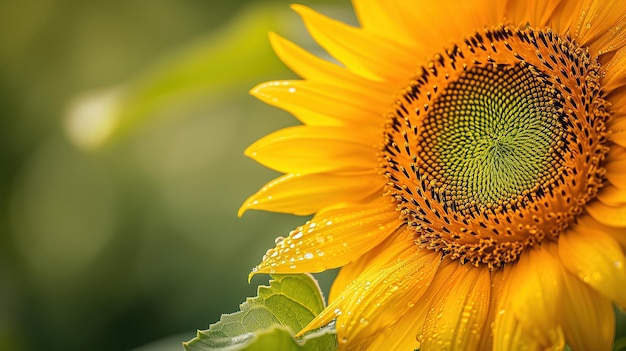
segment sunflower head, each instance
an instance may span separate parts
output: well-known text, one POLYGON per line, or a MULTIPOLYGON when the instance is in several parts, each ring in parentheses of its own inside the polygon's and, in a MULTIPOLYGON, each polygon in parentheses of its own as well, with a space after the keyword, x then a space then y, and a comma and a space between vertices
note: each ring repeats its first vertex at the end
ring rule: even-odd
POLYGON ((335 320, 340 349, 475 350, 562 349, 566 343, 574 350, 609 350, 614 332, 612 302, 626 307, 626 257, 626 105, 626 2, 603 3, 595 0, 497 1, 460 2, 445 0, 434 3, 401 1, 353 0, 361 27, 348 26, 301 6, 295 6, 315 40, 340 63, 336 64, 316 57, 277 35, 271 36, 273 46, 283 61, 304 79, 266 83, 253 89, 255 97, 293 113, 304 124, 278 131, 256 142, 245 153, 269 167, 284 173, 247 200, 241 208, 316 215, 276 244, 252 273, 315 272, 342 266, 330 292, 330 304, 301 334, 335 320))
POLYGON ((457 45, 424 64, 418 77, 404 90, 387 122, 384 154, 389 192, 396 200, 406 223, 416 228, 420 245, 477 265, 485 264, 492 268, 517 260, 524 249, 539 244, 545 239, 555 241, 596 194, 604 179, 604 170, 601 165, 607 151, 605 123, 610 115, 599 80, 600 65, 585 51, 548 29, 544 30, 501 26, 482 30, 464 40, 464 53, 457 45))

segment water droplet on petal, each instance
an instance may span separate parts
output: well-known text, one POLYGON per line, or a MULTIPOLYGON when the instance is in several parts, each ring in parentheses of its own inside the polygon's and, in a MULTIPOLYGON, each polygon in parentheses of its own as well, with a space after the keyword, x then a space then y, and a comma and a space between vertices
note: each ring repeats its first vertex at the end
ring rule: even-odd
POLYGON ((365 325, 364 326, 368 324, 370 322, 365 318, 361 318, 359 321, 361 325, 365 325))
POLYGON ((335 316, 339 316, 343 313, 341 309, 340 308, 336 308, 334 311, 335 316))
POLYGON ((296 233, 292 235, 292 238, 297 240, 298 239, 302 238, 302 234, 303 236, 302 232, 299 231, 297 232, 296 233))
POLYGON ((345 344, 348 342, 348 338, 346 337, 342 337, 339 341, 340 343, 345 344))
POLYGON ((311 259, 315 256, 310 252, 306 252, 303 257, 306 259, 311 259))
POLYGON ((294 93, 296 92, 296 88, 294 87, 290 87, 288 90, 289 93, 294 93))
POLYGON ((280 236, 279 235, 276 239, 275 237, 275 245, 279 245, 280 244, 284 241, 284 237, 280 236))

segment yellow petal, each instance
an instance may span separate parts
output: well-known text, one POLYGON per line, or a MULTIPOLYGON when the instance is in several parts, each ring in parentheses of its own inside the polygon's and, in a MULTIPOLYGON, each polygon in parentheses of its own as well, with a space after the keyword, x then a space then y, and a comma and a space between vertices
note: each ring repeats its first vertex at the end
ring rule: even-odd
POLYGON ((406 314, 399 318, 397 322, 390 325, 377 332, 377 334, 372 340, 368 340, 367 346, 367 350, 388 350, 394 348, 384 347, 387 345, 398 345, 397 349, 402 350, 406 349, 411 350, 411 348, 400 348, 400 345, 419 345, 424 336, 422 332, 427 314, 433 301, 443 294, 447 294, 448 279, 453 275, 460 266, 457 261, 443 258, 439 264, 437 272, 427 288, 425 292, 421 293, 421 297, 414 302, 408 302, 410 307, 406 314), (408 340, 394 340, 405 336, 408 340))
MULTIPOLYGON (((468 264, 459 266, 452 275, 445 277, 446 281, 442 290, 438 292, 430 306, 424 323, 423 338, 420 349, 424 351, 449 350, 478 350, 481 335, 486 322, 489 309, 491 284, 489 269, 476 267, 468 264)), ((443 276, 441 271, 437 274, 443 276)))
POLYGON ((619 228, 605 225, 599 222, 589 215, 582 215, 577 218, 578 225, 584 228, 593 228, 597 231, 601 232, 606 235, 610 236, 618 242, 619 242, 622 247, 623 251, 626 252, 626 232, 623 228, 619 228))
POLYGON ((610 300, 599 294, 592 288, 570 273, 564 270, 564 314, 561 322, 563 326, 565 336, 568 344, 572 350, 585 350, 610 351, 614 338, 615 322, 613 306, 610 300))
POLYGON ((609 206, 600 201, 593 201, 585 206, 586 211, 594 218, 599 222, 608 225, 616 227, 626 228, 626 205, 609 206))
POLYGON ((252 89, 251 94, 268 104, 288 111, 305 124, 314 125, 328 125, 335 126, 348 124, 380 128, 384 121, 383 113, 389 109, 389 104, 377 104, 376 99, 371 96, 365 96, 360 93, 348 91, 343 88, 322 83, 306 81, 274 81, 261 84, 252 89))
POLYGON ((486 322, 482 332, 477 350, 493 350, 494 338, 494 329, 496 316, 501 307, 499 304, 503 301, 502 296, 511 272, 511 265, 491 272, 491 286, 489 308, 486 322))
MULTIPOLYGON (((618 50, 614 55, 603 67, 602 76, 604 77, 603 81, 603 85, 606 90, 610 92, 615 90, 626 85, 626 47, 625 47, 618 50)), ((621 107, 622 109, 621 105, 616 105, 616 113, 621 107)))
POLYGON ((239 210, 239 217, 248 209, 256 209, 300 215, 306 215, 314 213, 323 208, 339 203, 360 203, 378 196, 382 196, 382 188, 385 183, 383 176, 373 173, 343 174, 316 174, 302 175, 288 174, 275 179, 264 186, 258 192, 247 199, 239 210))
POLYGON ((399 81, 403 84, 407 84, 411 78, 416 65, 410 53, 404 48, 390 41, 376 35, 326 17, 306 7, 293 4, 292 8, 301 16, 311 35, 316 41, 334 57, 352 71, 364 77, 374 80, 380 80, 399 81))
POLYGON ((566 268, 585 282, 623 307, 626 307, 626 295, 624 288, 626 284, 626 258, 622 249, 617 241, 612 237, 592 227, 584 226, 579 224, 559 237, 558 249, 560 258, 566 268))
POLYGON ((512 269, 502 293, 496 312, 494 331, 494 350, 526 350, 561 349, 565 346, 563 332, 557 320, 562 311, 562 275, 560 269, 560 263, 542 247, 538 247, 523 254, 512 269))
MULTIPOLYGON (((452 0, 439 0, 435 2, 422 1, 418 4, 414 1, 398 1, 384 7, 396 7, 395 13, 401 14, 401 21, 407 22, 406 37, 415 36, 415 42, 430 50, 429 56, 441 51, 445 47, 450 47, 451 43, 457 42, 472 33, 483 28, 487 25, 502 23, 503 18, 505 1, 497 0, 464 1, 452 0)), ((393 3, 383 0, 375 0, 383 3, 393 3)), ((424 58, 416 56, 420 60, 424 58)))
POLYGON ((397 323, 391 325, 378 333, 365 350, 370 351, 408 350, 414 350, 419 349, 420 345, 417 339, 417 335, 416 331, 422 329, 427 309, 415 307, 409 310, 406 314, 401 317, 397 323))
POLYGON ((280 172, 306 174, 338 171, 351 172, 371 171, 377 169, 379 162, 377 158, 378 147, 374 143, 369 142, 368 132, 338 127, 304 126, 296 126, 283 129, 266 136, 257 141, 246 150, 245 154, 265 166, 280 172))
POLYGON ((606 205, 611 206, 621 206, 626 205, 626 189, 620 189, 614 186, 607 184, 598 192, 597 199, 606 205))
MULTIPOLYGON (((554 14, 554 11, 562 0, 547 0, 543 1, 510 1, 506 2, 506 12, 513 22, 514 23, 529 23, 530 26, 535 27, 542 27, 547 25, 554 14)), ((500 3, 505 3, 501 1, 497 1, 500 3)))
MULTIPOLYGON (((607 158, 607 162, 605 166, 606 170, 606 176, 610 183, 615 186, 621 189, 626 189, 626 158, 621 155, 618 157, 607 158)), ((615 150, 616 155, 620 150, 616 146, 610 150, 613 151, 615 150)))
POLYGON ((373 0, 354 0, 353 5, 362 28, 367 31, 375 33, 379 33, 391 40, 396 40, 401 39, 412 47, 419 47, 422 45, 412 34, 415 30, 415 24, 406 17, 406 13, 396 4, 398 2, 373 0))
POLYGON ((397 322, 416 302, 425 292, 437 270, 442 254, 426 250, 420 250, 414 242, 414 232, 409 229, 397 235, 395 242, 379 260, 373 263, 347 287, 341 295, 334 301, 300 333, 318 328, 337 318, 337 336, 340 343, 340 349, 344 349, 355 343, 361 344, 361 340, 369 340, 380 331, 397 322))
POLYGON ((566 29, 557 24, 561 32, 569 32, 572 39, 582 46, 588 46, 593 57, 594 56, 606 52, 610 52, 618 49, 624 45, 626 39, 624 31, 624 26, 626 22, 626 3, 620 1, 611 3, 611 6, 607 6, 604 2, 593 0, 585 0, 574 3, 570 2, 566 3, 562 7, 563 11, 572 10, 572 12, 564 13, 563 19, 566 24, 566 29))
POLYGON ((284 240, 279 240, 275 248, 268 250, 261 264, 253 270, 253 274, 260 273, 287 273, 318 272, 345 265, 367 252, 390 235, 400 224, 399 215, 395 210, 395 205, 386 198, 381 198, 367 205, 355 207, 346 207, 324 210, 315 215, 313 219, 290 233, 284 240))
MULTIPOLYGON (((417 336, 417 331, 423 329, 423 323, 426 313, 428 304, 424 305, 421 299, 419 303, 412 305, 408 312, 395 323, 377 332, 375 336, 364 341, 363 346, 366 350, 371 351, 406 350, 414 350, 419 347, 419 343, 416 338, 417 336)), ((384 258, 385 253, 390 246, 395 244, 395 237, 389 237, 385 241, 363 255, 358 260, 347 265, 342 268, 333 283, 329 296, 329 303, 335 301, 354 280, 372 264, 379 261, 384 258)), ((350 344, 351 348, 355 348, 360 345, 350 344)))
POLYGON ((623 118, 616 122, 612 124, 609 128, 611 132, 609 135, 609 139, 615 143, 623 147, 626 147, 626 118, 623 118))
POLYGON ((379 244, 363 254, 357 259, 342 267, 333 282, 329 294, 328 302, 331 303, 337 299, 343 292, 367 267, 375 262, 379 261, 380 257, 384 258, 385 253, 390 246, 395 245, 396 238, 392 235, 379 244))
POLYGON ((274 33, 270 33, 270 41, 273 48, 280 59, 294 72, 302 78, 307 80, 345 88, 351 91, 358 91, 365 95, 370 97, 370 101, 375 101, 378 103, 391 101, 393 96, 393 90, 387 85, 378 83, 364 78, 353 73, 346 68, 317 57, 288 40, 274 33))

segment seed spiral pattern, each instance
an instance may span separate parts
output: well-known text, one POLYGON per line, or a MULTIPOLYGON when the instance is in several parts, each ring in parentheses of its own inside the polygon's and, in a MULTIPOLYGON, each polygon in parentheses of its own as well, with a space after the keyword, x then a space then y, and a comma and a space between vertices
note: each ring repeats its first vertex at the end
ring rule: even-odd
POLYGON ((557 169, 551 166, 551 160, 558 160, 562 151, 557 145, 563 142, 558 134, 564 127, 554 101, 561 105, 557 97, 549 93, 545 83, 534 78, 530 70, 521 66, 501 67, 489 65, 485 67, 473 67, 448 86, 443 94, 436 100, 422 129, 422 154, 426 172, 439 182, 446 185, 445 196, 449 198, 458 212, 465 213, 473 207, 480 211, 516 200, 519 194, 535 190, 541 186, 550 183, 557 178, 557 169))

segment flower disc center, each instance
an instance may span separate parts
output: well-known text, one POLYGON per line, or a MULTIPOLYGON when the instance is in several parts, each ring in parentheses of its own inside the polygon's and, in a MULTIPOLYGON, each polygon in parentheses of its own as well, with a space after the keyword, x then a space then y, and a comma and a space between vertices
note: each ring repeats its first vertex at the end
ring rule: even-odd
POLYGON ((395 199, 402 221, 415 229, 415 241, 420 247, 442 252, 452 258, 478 265, 485 264, 493 269, 518 259, 523 250, 547 240, 555 240, 580 214, 585 204, 594 197, 604 181, 603 160, 607 151, 605 124, 611 113, 600 85, 599 64, 590 58, 587 50, 548 30, 497 26, 476 33, 426 64, 401 95, 388 119, 382 151, 383 172, 388 177, 387 194, 395 199))
POLYGON ((556 98, 550 91, 545 83, 535 78, 529 69, 520 65, 497 67, 490 65, 484 67, 473 67, 449 85, 434 103, 422 127, 421 154, 427 173, 445 187, 445 196, 455 203, 455 208, 463 213, 473 210, 481 211, 487 208, 494 208, 515 200, 526 191, 532 191, 556 176, 556 168, 551 165, 551 161, 557 159, 556 149, 559 139, 559 132, 563 127, 558 119, 559 115, 555 104, 556 98))

